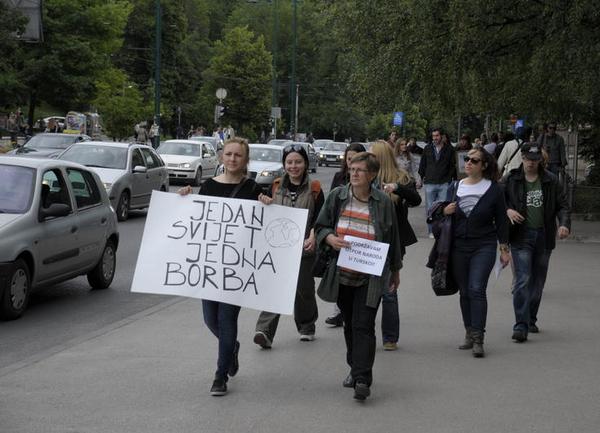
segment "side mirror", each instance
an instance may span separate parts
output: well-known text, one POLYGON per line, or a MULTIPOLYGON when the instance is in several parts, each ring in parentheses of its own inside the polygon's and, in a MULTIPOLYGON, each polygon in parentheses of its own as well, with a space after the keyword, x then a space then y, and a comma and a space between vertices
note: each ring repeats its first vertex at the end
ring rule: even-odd
POLYGON ((133 173, 147 173, 147 168, 145 166, 137 165, 139 166, 135 166, 133 170, 133 173))
POLYGON ((52 203, 49 207, 45 208, 41 208, 40 213, 41 220, 44 220, 50 217, 61 217, 69 215, 71 209, 69 205, 62 203, 52 203))

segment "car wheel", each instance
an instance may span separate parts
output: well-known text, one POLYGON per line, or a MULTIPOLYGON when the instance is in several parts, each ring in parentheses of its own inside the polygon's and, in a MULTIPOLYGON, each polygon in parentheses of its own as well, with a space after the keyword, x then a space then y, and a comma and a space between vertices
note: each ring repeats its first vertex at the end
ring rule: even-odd
POLYGON ((119 199, 116 212, 117 214, 118 221, 123 221, 127 220, 129 212, 130 202, 130 197, 128 191, 123 191, 119 199))
POLYGON ((320 163, 318 163, 318 166, 321 167, 323 165, 320 163))
POLYGON ((329 167, 329 165, 327 164, 325 164, 325 167, 329 167))
POLYGON ((96 290, 105 289, 109 287, 114 277, 116 265, 116 249, 113 240, 108 240, 105 246, 104 250, 100 259, 96 266, 86 275, 91 288, 96 290))
POLYGON ((195 186, 200 186, 202 181, 202 168, 200 167, 198 167, 195 178, 194 183, 195 186))
POLYGON ((30 272, 28 267, 24 260, 18 259, 15 263, 12 271, 6 280, 7 282, 4 288, 2 298, 0 304, 0 318, 4 320, 13 320, 19 318, 24 312, 27 307, 29 301, 31 285, 30 272))
POLYGON ((317 168, 315 165, 311 171, 313 173, 317 173, 317 168))

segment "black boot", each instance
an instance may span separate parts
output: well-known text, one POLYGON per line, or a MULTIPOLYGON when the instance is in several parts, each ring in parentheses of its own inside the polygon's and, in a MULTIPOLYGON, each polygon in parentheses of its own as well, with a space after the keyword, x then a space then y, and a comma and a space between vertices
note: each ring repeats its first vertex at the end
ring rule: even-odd
POLYGON ((472 350, 473 356, 477 358, 481 358, 485 356, 483 345, 484 339, 484 335, 483 331, 477 330, 472 330, 472 334, 473 344, 472 350))
POLYGON ((464 328, 466 329, 465 338, 463 344, 458 347, 461 350, 466 350, 471 349, 473 348, 473 344, 472 329, 469 327, 464 328))

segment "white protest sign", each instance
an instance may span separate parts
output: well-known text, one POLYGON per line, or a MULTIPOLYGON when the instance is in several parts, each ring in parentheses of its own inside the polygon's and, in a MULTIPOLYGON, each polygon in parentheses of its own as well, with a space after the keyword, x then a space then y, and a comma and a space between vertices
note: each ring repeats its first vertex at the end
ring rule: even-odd
POLYGON ((292 315, 308 210, 272 205, 267 206, 257 201, 195 195, 181 196, 177 194, 153 191, 131 289, 132 292, 176 295, 218 301, 259 310, 292 315))
POLYGON ((381 276, 389 248, 389 244, 352 236, 344 236, 344 240, 351 243, 351 248, 341 248, 337 263, 338 266, 371 275, 381 276))

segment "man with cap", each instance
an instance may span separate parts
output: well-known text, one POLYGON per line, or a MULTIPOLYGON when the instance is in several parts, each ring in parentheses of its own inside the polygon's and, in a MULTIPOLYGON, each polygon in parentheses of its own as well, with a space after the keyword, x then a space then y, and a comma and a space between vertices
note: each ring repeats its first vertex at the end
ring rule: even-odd
POLYGON ((529 333, 538 333, 537 317, 547 273, 550 256, 556 245, 556 235, 562 240, 570 234, 570 210, 565 196, 560 187, 556 175, 544 169, 542 159, 542 145, 531 142, 523 144, 521 150, 522 164, 519 168, 511 170, 504 178, 507 214, 511 224, 509 237, 513 262, 514 275, 512 291, 515 320, 512 339, 520 343, 526 341, 529 333))

